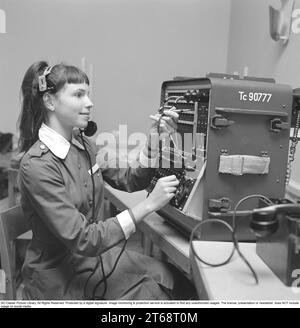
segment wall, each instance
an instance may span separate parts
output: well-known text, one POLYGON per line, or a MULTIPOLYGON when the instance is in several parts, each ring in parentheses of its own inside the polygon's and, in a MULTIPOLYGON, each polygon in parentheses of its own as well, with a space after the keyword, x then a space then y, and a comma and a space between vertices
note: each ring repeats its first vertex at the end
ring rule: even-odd
POLYGON ((0 7, 6 14, 6 34, 0 34, 0 105, 2 116, 0 122, 0 132, 15 132, 15 123, 20 111, 19 89, 23 75, 30 64, 37 60, 46 59, 52 64, 62 61, 80 66, 84 57, 88 74, 90 65, 93 64, 93 100, 95 105, 93 117, 103 131, 110 131, 118 128, 118 124, 129 124, 129 132, 140 131, 145 132, 150 124, 149 115, 156 111, 159 104, 161 82, 176 76, 204 76, 208 71, 225 72, 226 66, 230 8, 230 0, 73 0, 1 0, 0 7))
MULTIPOLYGON (((275 78, 276 82, 290 85, 294 88, 300 88, 300 67, 299 63, 300 43, 300 34, 291 33, 288 43, 284 46, 282 42, 276 42, 270 37, 269 28, 269 6, 279 9, 281 5, 280 0, 232 0, 231 7, 231 20, 229 36, 227 72, 232 73, 237 70, 242 75, 245 67, 248 67, 248 74, 251 76, 270 77, 275 78)), ((300 149, 299 146, 292 168, 291 185, 299 189, 300 185, 300 149)), ((300 0, 295 0, 294 10, 300 8, 300 0)))

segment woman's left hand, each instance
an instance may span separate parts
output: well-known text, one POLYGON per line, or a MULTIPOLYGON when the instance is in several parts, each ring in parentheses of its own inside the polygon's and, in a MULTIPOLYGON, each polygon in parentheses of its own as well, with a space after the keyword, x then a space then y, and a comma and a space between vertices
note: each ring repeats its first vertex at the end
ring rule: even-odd
POLYGON ((176 111, 171 109, 172 110, 164 110, 162 115, 158 113, 154 115, 150 115, 150 117, 153 121, 150 131, 151 134, 155 133, 162 134, 166 134, 170 135, 177 131, 177 124, 179 116, 179 115, 176 111))
POLYGON ((154 115, 150 115, 150 117, 153 121, 152 126, 151 124, 150 132, 147 143, 148 145, 147 150, 148 148, 148 156, 151 157, 157 153, 158 149, 160 136, 166 137, 166 133, 169 136, 176 132, 179 115, 176 111, 175 107, 168 110, 164 110, 162 114, 158 113, 154 115))

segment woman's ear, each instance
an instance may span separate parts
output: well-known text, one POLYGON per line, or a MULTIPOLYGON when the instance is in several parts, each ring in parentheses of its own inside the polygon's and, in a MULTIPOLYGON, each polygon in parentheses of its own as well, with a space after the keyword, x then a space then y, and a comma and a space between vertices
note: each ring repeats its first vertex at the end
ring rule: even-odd
POLYGON ((50 94, 46 92, 45 94, 44 92, 43 99, 44 103, 47 109, 51 110, 49 111, 54 111, 55 109, 54 103, 54 99, 53 95, 50 94))

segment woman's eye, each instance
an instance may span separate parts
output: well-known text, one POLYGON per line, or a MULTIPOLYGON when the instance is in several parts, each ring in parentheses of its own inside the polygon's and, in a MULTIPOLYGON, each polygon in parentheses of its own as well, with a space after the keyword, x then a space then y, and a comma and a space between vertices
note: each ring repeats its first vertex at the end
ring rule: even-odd
POLYGON ((81 98, 83 95, 83 93, 79 92, 81 93, 76 93, 75 96, 79 98, 81 98))

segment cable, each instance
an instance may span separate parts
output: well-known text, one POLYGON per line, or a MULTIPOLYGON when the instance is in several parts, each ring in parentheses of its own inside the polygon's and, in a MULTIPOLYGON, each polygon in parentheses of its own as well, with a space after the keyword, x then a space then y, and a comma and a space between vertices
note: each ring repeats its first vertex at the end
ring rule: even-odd
POLYGON ((91 222, 95 222, 96 218, 95 220, 95 185, 94 178, 92 170, 92 163, 90 155, 86 147, 86 144, 83 137, 82 132, 80 129, 80 134, 85 152, 87 155, 89 163, 90 168, 90 172, 92 183, 92 218, 91 222))
MULTIPOLYGON (((120 258, 124 251, 127 243, 127 240, 125 240, 124 244, 118 256, 112 269, 108 275, 106 276, 105 274, 102 256, 100 255, 98 256, 99 260, 97 261, 95 266, 92 270, 91 274, 88 277, 84 285, 84 289, 83 293, 84 295, 84 299, 88 299, 87 294, 86 296, 86 291, 88 283, 91 278, 95 273, 97 270, 99 266, 100 263, 101 265, 101 269, 103 278, 96 284, 93 290, 93 298, 91 299, 97 299, 104 300, 105 294, 107 290, 107 280, 111 275, 114 271, 120 258), (104 282, 104 290, 101 296, 102 297, 96 297, 95 294, 97 289, 102 282, 104 282)), ((80 135, 82 140, 83 146, 87 155, 89 163, 91 175, 93 191, 92 218, 91 222, 89 223, 95 223, 96 219, 95 218, 95 184, 92 169, 92 163, 90 155, 86 147, 86 144, 83 137, 82 132, 83 131, 80 131, 80 135)), ((115 244, 112 247, 116 246, 119 242, 115 244)), ((87 270, 83 272, 90 271, 91 270, 87 270)))
MULTIPOLYGON (((95 213, 95 185, 94 178, 92 170, 92 163, 90 155, 87 149, 85 141, 83 135, 83 133, 80 129, 80 134, 85 152, 87 155, 89 163, 90 168, 90 172, 92 183, 92 218, 90 222, 91 223, 92 223, 96 222, 95 213)), ((104 271, 102 258, 100 254, 99 256, 99 260, 96 264, 92 272, 87 279, 84 286, 84 290, 83 293, 85 298, 86 296, 86 290, 88 283, 91 278, 95 273, 100 263, 103 274, 105 287, 105 292, 107 288, 107 283, 104 271)))
POLYGON ((248 267, 252 273, 254 277, 256 285, 257 283, 258 285, 259 281, 257 275, 255 271, 252 267, 251 265, 246 258, 241 252, 239 248, 238 240, 236 234, 234 230, 233 234, 233 238, 234 246, 238 254, 244 262, 248 267))
POLYGON ((234 230, 235 228, 235 220, 237 209, 240 205, 243 202, 251 198, 259 198, 266 202, 268 205, 272 205, 273 203, 270 199, 265 196, 258 194, 252 194, 254 195, 249 195, 239 200, 234 209, 233 213, 232 222, 232 226, 234 230))
MULTIPOLYGON (((103 276, 102 280, 99 281, 102 281, 103 279, 104 283, 104 291, 102 295, 101 296, 100 300, 104 300, 104 298, 107 288, 107 278, 105 274, 103 261, 101 256, 99 256, 101 265, 102 276, 103 276)), ((93 299, 94 297, 94 292, 93 294, 93 299)))
MULTIPOLYGON (((163 117, 163 116, 167 116, 164 113, 164 109, 167 108, 166 104, 168 103, 170 99, 176 98, 175 100, 175 104, 177 104, 178 100, 183 99, 185 98, 182 96, 171 96, 166 99, 165 100, 163 104, 159 109, 158 111, 160 114, 160 116, 157 123, 157 132, 160 137, 161 132, 160 129, 160 124, 163 117)), ((159 155, 158 153, 159 161, 159 166, 161 166, 162 160, 162 149, 161 142, 160 140, 159 151, 159 155)), ((174 108, 173 111, 177 112, 180 111, 180 112, 183 110, 176 110, 178 109, 174 106, 168 106, 168 109, 171 110, 174 108)), ((171 135, 172 134, 169 134, 174 144, 175 145, 176 145, 171 135)))
POLYGON ((106 292, 107 285, 105 286, 104 291, 101 296, 102 297, 98 297, 95 295, 98 288, 102 282, 106 279, 106 280, 111 276, 115 269, 119 260, 125 249, 127 242, 127 240, 126 239, 119 254, 112 269, 109 274, 105 277, 104 270, 102 271, 103 277, 95 286, 93 290, 93 299, 99 300, 103 300, 106 292))
POLYGON ((97 261, 93 270, 92 269, 92 273, 90 274, 85 282, 83 289, 83 299, 86 299, 84 300, 90 299, 87 296, 87 291, 86 293, 88 283, 90 279, 94 274, 98 268, 98 267, 100 263, 100 261, 97 261))
POLYGON ((218 219, 211 219, 207 220, 204 220, 195 226, 191 233, 190 238, 189 244, 193 254, 199 261, 209 266, 216 267, 218 267, 227 264, 231 259, 233 255, 235 250, 235 246, 233 244, 233 248, 228 258, 222 262, 217 264, 213 264, 206 261, 201 258, 197 253, 192 242, 194 238, 194 236, 196 232, 200 227, 206 223, 212 223, 212 222, 224 224, 229 230, 231 233, 232 235, 233 233, 233 228, 226 222, 222 220, 218 219))
POLYGON ((294 162, 296 149, 298 142, 299 138, 298 137, 298 132, 300 124, 300 111, 298 111, 296 120, 296 124, 294 129, 293 136, 294 137, 290 138, 291 142, 289 152, 288 162, 286 176, 286 182, 285 180, 286 185, 288 185, 290 180, 291 174, 291 169, 293 160, 294 162))
POLYGON ((254 194, 245 197, 240 200, 239 200, 234 209, 233 214, 232 220, 233 230, 233 241, 235 245, 235 249, 236 249, 239 255, 246 265, 248 266, 252 273, 255 279, 257 285, 258 283, 258 278, 256 273, 246 258, 242 253, 240 250, 238 242, 237 233, 236 235, 238 224, 236 226, 235 220, 237 209, 243 202, 249 199, 254 198, 258 198, 262 200, 269 205, 272 205, 273 203, 270 199, 265 196, 258 194, 254 194))
POLYGON ((189 244, 193 254, 199 261, 209 266, 216 267, 224 265, 228 263, 231 259, 233 255, 235 250, 236 250, 238 254, 250 270, 255 280, 255 283, 258 284, 258 278, 256 273, 249 262, 246 258, 242 253, 240 249, 236 232, 237 231, 238 223, 236 226, 235 221, 236 213, 239 206, 245 201, 251 198, 258 198, 264 201, 267 205, 271 205, 274 203, 270 199, 265 196, 259 194, 250 195, 245 197, 238 201, 235 207, 233 212, 232 223, 232 227, 226 222, 222 220, 218 219, 211 219, 202 221, 197 225, 195 227, 192 231, 189 244), (227 259, 220 263, 216 264, 210 263, 202 259, 197 253, 192 242, 195 234, 197 230, 202 225, 206 223, 210 223, 212 222, 216 222, 224 224, 231 232, 231 234, 233 245, 233 249, 227 259))
POLYGON ((222 220, 218 219, 211 219, 202 221, 197 225, 196 225, 191 234, 189 244, 193 254, 199 261, 209 266, 214 267, 218 267, 226 264, 229 263, 233 256, 235 250, 236 250, 238 254, 250 270, 255 279, 255 283, 258 284, 258 278, 256 273, 250 264, 246 259, 242 253, 241 253, 236 235, 234 229, 226 222, 222 220), (220 263, 216 264, 210 263, 202 259, 197 253, 192 242, 194 238, 194 235, 196 231, 201 225, 206 223, 210 223, 211 222, 216 222, 224 224, 231 232, 231 236, 233 244, 233 248, 230 254, 227 259, 220 263))
MULTIPOLYGON (((88 277, 84 285, 84 289, 83 287, 84 293, 82 294, 84 294, 83 298, 87 300, 91 300, 95 298, 93 298, 88 297, 86 291, 88 283, 93 274, 96 272, 101 262, 102 258, 100 260, 100 256, 98 256, 98 260, 95 265, 94 268, 87 268, 76 272, 76 276, 77 276, 80 274, 81 274, 92 271, 92 272, 88 277)), ((114 265, 113 270, 115 268, 121 254, 120 253, 114 265)), ((121 242, 119 241, 112 245, 110 248, 112 248, 119 244, 121 242)), ((97 284, 96 286, 100 285, 100 284, 105 278, 104 276, 97 284)), ((106 276, 106 280, 108 279, 112 272, 111 272, 106 276)), ((71 282, 75 277, 75 276, 74 276, 68 283, 69 286, 71 282)), ((125 246, 127 242, 127 239, 123 247, 125 248, 125 246)), ((94 289, 97 288, 99 287, 94 287, 94 289)), ((94 297, 94 291, 93 293, 93 297, 94 297)), ((99 297, 98 299, 100 300, 101 298, 99 297)), ((102 299, 104 299, 104 294, 103 297, 102 299)), ((103 269, 102 274, 104 271, 103 269)))
POLYGON ((164 102, 164 105, 170 101, 171 99, 176 98, 175 101, 175 103, 179 102, 177 101, 185 98, 182 96, 170 96, 166 98, 164 102))
MULTIPOLYGON (((179 113, 190 111, 190 109, 177 109, 176 106, 175 106, 178 102, 180 100, 186 98, 183 96, 171 96, 166 99, 165 100, 163 104, 159 109, 158 111, 160 115, 160 116, 157 123, 157 132, 159 136, 161 134, 160 129, 160 124, 163 117, 167 115, 165 113, 164 115, 164 110, 167 109, 174 112, 179 113), (174 99, 172 98, 176 98, 174 102, 175 105, 169 106, 165 105, 171 100, 169 99, 174 99)), ((173 138, 171 133, 169 133, 169 136, 173 142, 174 146, 176 146, 177 147, 175 142, 173 138)))

